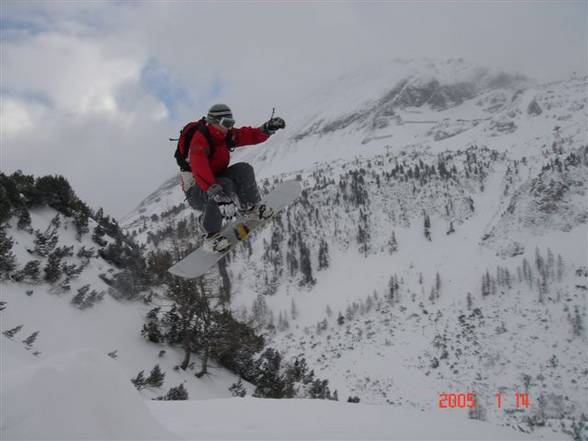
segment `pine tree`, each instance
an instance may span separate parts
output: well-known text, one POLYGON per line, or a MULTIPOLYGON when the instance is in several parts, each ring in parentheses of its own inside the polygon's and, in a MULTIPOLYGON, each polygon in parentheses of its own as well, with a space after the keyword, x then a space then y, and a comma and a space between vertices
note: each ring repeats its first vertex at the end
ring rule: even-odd
MULTIPOLYGON (((288 243, 289 247, 286 253, 286 261, 290 276, 293 277, 295 276, 299 268, 299 263, 295 252, 293 248, 292 250, 293 245, 293 241, 289 240, 288 243)), ((246 243, 250 243, 247 240, 246 243)))
POLYGON ((527 257, 523 258, 523 270, 522 268, 523 278, 524 280, 529 281, 531 278, 532 277, 530 273, 531 272, 531 268, 526 258, 527 257))
POLYGON ((283 398, 285 393, 286 385, 284 377, 281 373, 281 355, 275 350, 268 348, 262 355, 256 363, 255 368, 257 373, 255 382, 257 386, 254 393, 254 397, 271 398, 283 398))
POLYGON ((146 386, 154 388, 158 388, 162 386, 164 382, 165 377, 165 373, 160 370, 159 364, 156 364, 151 371, 149 377, 145 381, 146 386))
POLYGON ((318 271, 328 268, 330 259, 329 256, 329 251, 327 242, 323 239, 321 239, 319 246, 318 263, 319 261, 318 271))
POLYGON ((0 226, 4 222, 10 219, 11 216, 12 206, 11 202, 9 198, 9 192, 2 181, 4 181, 5 175, 2 173, 0 173, 0 226))
POLYGON ((151 342, 155 343, 159 343, 163 342, 163 336, 158 326, 156 321, 152 320, 144 324, 140 334, 151 342))
POLYGON ((394 275, 390 277, 388 285, 388 298, 391 304, 394 304, 398 302, 397 294, 399 287, 399 286, 396 275, 394 275))
POLYGON ((295 320, 297 319, 299 312, 298 314, 298 309, 293 298, 291 300, 290 314, 292 319, 295 320))
POLYGON ((313 399, 331 399, 331 395, 330 390, 328 386, 328 380, 315 379, 312 383, 309 392, 309 397, 313 399))
POLYGON ((535 254, 535 259, 536 267, 539 273, 539 274, 543 275, 545 272, 545 265, 543 257, 540 252, 538 247, 536 247, 535 254))
POLYGON ((86 299, 87 294, 88 294, 90 289, 90 285, 86 284, 81 287, 77 290, 77 294, 72 298, 71 303, 81 309, 83 310, 86 299))
POLYGON ((27 263, 23 269, 23 273, 25 277, 34 282, 38 280, 40 273, 40 261, 36 260, 35 260, 27 262, 27 263))
POLYGON ((449 229, 446 234, 448 235, 454 233, 455 231, 453 223, 453 221, 450 221, 450 224, 449 229))
POLYGON ((488 271, 482 276, 482 280, 481 291, 482 297, 485 297, 491 294, 491 282, 490 277, 491 277, 488 271))
POLYGON ((31 222, 30 214, 27 208, 26 207, 22 207, 19 211, 19 216, 17 224, 17 228, 20 230, 27 230, 30 228, 31 222))
POLYGON ((176 387, 172 387, 165 396, 159 397, 158 396, 157 400, 167 400, 165 401, 172 400, 188 400, 189 396, 188 397, 188 393, 183 384, 180 384, 180 385, 176 387))
POLYGON ((50 222, 49 228, 56 232, 60 228, 62 224, 61 217, 59 214, 56 214, 52 219, 50 222))
POLYGON ((357 237, 357 242, 359 246, 359 252, 365 256, 367 256, 370 250, 370 244, 371 236, 369 228, 368 216, 367 213, 360 209, 359 217, 357 237))
POLYGON ((104 230, 100 224, 99 224, 94 228, 94 232, 92 236, 92 240, 101 247, 106 247, 107 243, 103 238, 106 234, 104 230))
POLYGON ((0 278, 8 278, 9 273, 15 269, 16 265, 16 259, 14 255, 11 250, 13 246, 13 240, 6 235, 5 225, 0 225, 0 278))
POLYGON ((394 253, 398 250, 398 246, 394 231, 392 231, 392 233, 391 237, 388 242, 388 250, 389 254, 393 254, 394 253))
POLYGON ((90 259, 95 257, 95 250, 94 248, 86 249, 83 245, 78 251, 76 255, 78 257, 83 260, 83 265, 88 265, 90 259))
POLYGON ((300 282, 300 286, 313 286, 316 282, 313 276, 311 263, 310 256, 310 252, 308 248, 304 243, 305 242, 300 241, 300 267, 302 274, 302 279, 300 282))
POLYGON ((27 350, 31 348, 35 341, 39 333, 39 331, 36 331, 22 341, 24 344, 27 350))
POLYGON ((561 256, 561 255, 558 254, 557 263, 557 281, 560 282, 563 280, 563 276, 565 271, 565 267, 564 262, 561 256))
POLYGON ((11 338, 19 332, 23 327, 23 325, 19 325, 9 330, 3 331, 3 335, 4 335, 9 338, 11 338))
POLYGON ((89 232, 88 224, 89 220, 89 213, 83 210, 73 212, 73 223, 75 227, 76 231, 76 240, 80 241, 84 234, 89 232))
POLYGON ((220 278, 221 276, 221 283, 219 287, 219 302, 226 305, 230 304, 231 298, 231 293, 232 289, 231 280, 228 274, 227 267, 227 259, 221 259, 218 264, 220 278))
POLYGON ((144 372, 142 369, 137 375, 135 378, 131 379, 131 381, 138 391, 146 387, 146 380, 144 376, 144 372))
POLYGON ((269 318, 269 309, 265 300, 265 296, 259 293, 252 305, 252 311, 253 319, 258 326, 262 327, 266 325, 269 318))
POLYGON ((184 358, 180 366, 185 371, 190 365, 191 356, 193 352, 199 352, 201 361, 201 371, 196 375, 201 376, 207 373, 208 362, 211 349, 224 334, 218 332, 213 321, 214 311, 211 305, 211 297, 209 289, 202 279, 186 280, 175 277, 168 287, 167 296, 173 303, 171 308, 164 316, 160 324, 168 343, 181 345, 184 352, 184 358))
POLYGON ((288 329, 289 329, 289 324, 287 316, 287 313, 282 313, 282 311, 280 311, 278 321, 278 330, 282 332, 288 329))
POLYGON ((473 303, 472 296, 470 292, 468 292, 466 297, 467 307, 467 308, 469 312, 472 308, 473 303))
POLYGON ((549 247, 547 251, 546 273, 547 278, 552 279, 553 279, 556 273, 555 266, 555 260, 553 252, 549 247))
POLYGON ((430 241, 432 240, 431 237, 431 233, 430 228, 431 230, 431 222, 429 217, 427 213, 424 213, 424 234, 426 239, 430 241))
POLYGON ((574 307, 574 314, 571 319, 573 335, 579 337, 583 335, 584 331, 584 322, 578 306, 576 304, 574 307))
POLYGON ((101 223, 104 219, 104 211, 102 207, 100 207, 96 212, 94 217, 98 223, 101 223))
POLYGON ((545 268, 544 268, 540 275, 538 281, 537 279, 538 292, 539 296, 538 300, 541 305, 545 302, 545 298, 547 294, 548 290, 547 272, 546 272, 545 268))
POLYGON ((482 421, 486 421, 487 416, 487 412, 485 408, 480 404, 476 402, 476 406, 473 407, 468 410, 468 416, 470 419, 482 421))
POLYGON ((32 252, 37 255, 41 257, 45 257, 51 253, 57 245, 58 239, 57 229, 56 229, 49 225, 47 229, 43 232, 35 231, 34 248, 32 252))
POLYGON ((247 393, 242 380, 243 379, 239 378, 238 382, 234 383, 229 387, 229 391, 231 392, 234 397, 245 397, 247 393))

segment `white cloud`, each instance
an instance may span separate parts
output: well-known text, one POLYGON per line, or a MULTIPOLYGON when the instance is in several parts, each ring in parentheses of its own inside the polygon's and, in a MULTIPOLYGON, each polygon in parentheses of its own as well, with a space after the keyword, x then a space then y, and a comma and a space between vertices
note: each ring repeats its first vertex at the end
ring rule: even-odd
POLYGON ((34 118, 32 114, 34 110, 32 105, 27 105, 16 100, 3 97, 2 101, 1 116, 0 115, 1 130, 4 136, 10 137, 19 132, 27 130, 31 130, 34 126, 34 118))
POLYGON ((137 81, 140 73, 141 61, 128 58, 117 58, 109 54, 99 41, 80 39, 73 35, 57 34, 52 32, 38 35, 29 40, 5 43, 5 74, 11 91, 24 94, 35 93, 46 96, 55 111, 80 115, 95 113, 115 114, 118 109, 115 96, 118 87, 128 81, 137 81))

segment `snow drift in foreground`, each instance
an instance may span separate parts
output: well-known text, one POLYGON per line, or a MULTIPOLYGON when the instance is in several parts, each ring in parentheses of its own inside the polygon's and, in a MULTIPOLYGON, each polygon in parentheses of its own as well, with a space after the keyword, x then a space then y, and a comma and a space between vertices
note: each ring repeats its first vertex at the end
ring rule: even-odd
MULTIPOLYGON (((6 407, 2 413, 0 439, 26 439, 63 440, 68 439, 176 439, 176 437, 155 421, 141 396, 133 387, 127 376, 115 362, 108 357, 94 350, 82 350, 46 359, 18 370, 11 370, 3 373, 2 402, 6 407)), ((11 342, 7 342, 5 355, 11 356, 11 342)))
POLYGON ((388 440, 528 440, 537 438, 510 429, 468 419, 464 414, 446 412, 442 410, 431 412, 423 412, 384 405, 352 404, 326 400, 234 398, 202 401, 166 402, 152 402, 149 406, 159 420, 183 438, 214 440, 310 440, 315 439, 338 440, 363 440, 367 439, 388 440))
MULTIPOLYGON (((426 412, 411 411, 388 406, 352 404, 321 400, 278 400, 243 398, 190 401, 144 401, 115 362, 97 351, 83 350, 42 360, 20 369, 4 370, 2 403, 6 405, 1 422, 1 439, 43 439, 47 440, 118 439, 353 439, 513 439, 530 439, 526 434, 480 422, 468 420, 464 414, 443 412, 426 412)), ((17 356, 15 346, 7 341, 6 353, 17 356)))

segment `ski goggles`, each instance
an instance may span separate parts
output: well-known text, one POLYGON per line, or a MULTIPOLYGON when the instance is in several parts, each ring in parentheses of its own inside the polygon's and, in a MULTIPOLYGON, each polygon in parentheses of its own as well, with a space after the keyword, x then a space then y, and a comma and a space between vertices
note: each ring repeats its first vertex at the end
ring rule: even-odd
POLYGON ((222 117, 219 121, 218 119, 218 124, 227 129, 229 129, 233 127, 235 123, 235 121, 233 118, 227 117, 222 117))

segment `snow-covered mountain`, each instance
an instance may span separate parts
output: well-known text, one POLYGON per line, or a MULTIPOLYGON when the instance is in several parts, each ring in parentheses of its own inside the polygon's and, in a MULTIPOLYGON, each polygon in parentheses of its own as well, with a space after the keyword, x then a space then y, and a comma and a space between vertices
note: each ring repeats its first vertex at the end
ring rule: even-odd
MULTIPOLYGON (((289 127, 264 144, 236 151, 233 160, 253 163, 264 192, 281 179, 301 179, 305 189, 301 200, 229 257, 206 279, 231 299, 233 313, 264 332, 272 345, 291 357, 301 356, 344 397, 359 397, 363 402, 437 410, 441 393, 475 393, 481 405, 471 416, 533 432, 538 437, 571 432, 588 411, 586 285, 588 204, 586 199, 588 166, 586 77, 538 85, 520 76, 471 65, 462 60, 436 61, 397 61, 344 76, 284 113, 289 127), (514 400, 518 392, 530 396, 529 409, 514 400)), ((122 222, 131 236, 156 252, 180 255, 197 244, 194 212, 185 206, 175 178, 170 178, 122 222)))
POLYGON ((301 198, 200 281, 212 298, 219 300, 217 321, 226 308, 245 326, 221 322, 234 331, 233 341, 249 335, 254 356, 224 341, 224 354, 195 341, 177 339, 178 322, 205 336, 210 316, 195 316, 177 303, 182 294, 180 281, 166 278, 165 268, 199 244, 195 212, 186 206, 175 175, 161 185, 120 223, 88 208, 59 177, 0 177, 0 297, 2 385, 1 435, 11 439, 261 439, 580 439, 587 436, 588 392, 587 288, 588 284, 588 206, 587 77, 546 84, 456 60, 398 60, 345 74, 288 109, 277 109, 289 125, 264 144, 236 151, 233 160, 253 163, 263 192, 267 192, 280 180, 299 179, 305 187, 301 198), (235 398, 228 388, 244 377, 242 393, 290 380, 293 374, 314 379, 294 384, 293 396, 338 396, 340 402, 235 398), (158 397, 180 395, 179 386, 189 394, 189 401, 150 401, 158 397), (279 350, 261 353, 251 329, 264 336, 263 347, 279 350), (210 358, 208 375, 198 374, 199 365, 210 358), (165 374, 162 386, 157 380, 155 365, 165 374), (139 372, 153 378, 152 384, 140 382, 139 372))
MULTIPOLYGON (((426 60, 403 60, 363 67, 356 72, 344 75, 303 98, 298 105, 277 112, 285 117, 288 125, 284 132, 279 132, 264 144, 237 150, 233 155, 233 162, 248 161, 255 165, 257 176, 261 179, 308 169, 316 165, 352 160, 357 157, 370 157, 411 147, 418 151, 440 152, 465 148, 472 145, 483 145, 517 159, 534 156, 557 140, 580 144, 585 141, 586 99, 586 78, 573 78, 563 81, 539 85, 521 76, 471 64, 461 59, 442 61, 426 60)), ((183 202, 176 177, 171 177, 120 222, 127 226, 142 215, 150 216, 183 202)))

